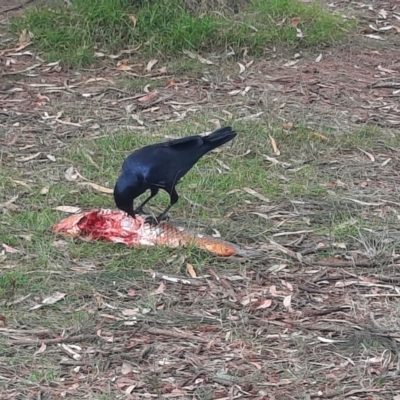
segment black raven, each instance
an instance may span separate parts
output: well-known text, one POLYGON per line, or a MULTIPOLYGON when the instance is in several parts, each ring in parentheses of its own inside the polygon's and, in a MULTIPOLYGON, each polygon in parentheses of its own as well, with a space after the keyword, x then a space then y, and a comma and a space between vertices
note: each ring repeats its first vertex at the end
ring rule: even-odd
POLYGON ((127 157, 123 164, 121 173, 114 188, 114 198, 117 207, 135 218, 135 213, 141 213, 145 204, 158 193, 159 189, 165 190, 170 196, 170 205, 157 217, 157 221, 161 221, 172 206, 177 202, 179 197, 176 191, 175 186, 179 181, 203 155, 233 139, 237 134, 229 127, 223 127, 207 136, 192 136, 147 146, 137 150, 127 157), (152 193, 134 212, 133 205, 133 200, 149 189, 152 193))

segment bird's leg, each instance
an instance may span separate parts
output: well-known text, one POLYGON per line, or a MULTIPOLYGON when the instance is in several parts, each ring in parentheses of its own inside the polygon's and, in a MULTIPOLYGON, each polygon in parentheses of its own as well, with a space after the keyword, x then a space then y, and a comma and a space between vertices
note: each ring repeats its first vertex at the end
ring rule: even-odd
POLYGON ((176 191, 175 187, 173 187, 169 193, 170 193, 170 203, 166 209, 157 217, 157 221, 160 222, 164 219, 166 215, 172 206, 178 202, 179 196, 176 191))
POLYGON ((144 205, 148 203, 150 199, 151 199, 157 195, 159 189, 157 188, 151 188, 151 193, 149 197, 145 200, 136 208, 135 212, 139 214, 145 213, 143 209, 144 205))

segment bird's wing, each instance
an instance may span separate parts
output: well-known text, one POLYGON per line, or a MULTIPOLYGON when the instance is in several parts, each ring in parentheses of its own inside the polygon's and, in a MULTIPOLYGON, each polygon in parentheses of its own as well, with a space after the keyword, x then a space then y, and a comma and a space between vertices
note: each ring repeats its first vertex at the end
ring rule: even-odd
POLYGON ((190 148, 195 148, 200 147, 203 143, 201 136, 196 135, 198 136, 193 136, 172 140, 168 142, 163 143, 163 147, 166 147, 175 149, 179 151, 182 150, 190 148))

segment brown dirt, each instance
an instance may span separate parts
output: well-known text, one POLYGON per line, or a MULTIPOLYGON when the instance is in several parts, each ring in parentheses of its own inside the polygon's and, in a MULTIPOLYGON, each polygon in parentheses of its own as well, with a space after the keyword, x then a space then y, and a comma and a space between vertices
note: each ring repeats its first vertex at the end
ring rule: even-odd
MULTIPOLYGON (((313 232, 290 235, 279 245, 274 241, 264 247, 266 259, 243 263, 243 269, 237 272, 215 267, 212 262, 196 285, 185 285, 148 277, 134 283, 124 280, 105 287, 97 283, 96 302, 82 294, 81 307, 93 315, 92 321, 64 332, 41 327, 39 313, 37 323, 23 324, 13 320, 12 313, 8 312, 7 326, 0 324, 0 335, 5 338, 0 357, 0 399, 112 398, 249 399, 392 399, 400 393, 398 344, 400 340, 398 312, 399 258, 394 247, 398 238, 397 230, 383 234, 380 246, 393 246, 393 252, 380 252, 377 257, 368 257, 362 246, 344 249, 313 232), (62 379, 50 384, 44 379, 32 380, 31 372, 39 358, 43 366, 57 370, 62 379), (131 299, 156 298, 153 310, 133 308, 131 299), (318 257, 328 247, 337 256, 318 257), (77 347, 59 347, 60 343, 77 347)), ((0 112, 2 159, 24 157, 49 150, 54 154, 71 141, 83 136, 97 135, 103 130, 144 129, 131 115, 136 114, 146 127, 184 118, 190 110, 225 110, 246 119, 262 112, 285 122, 303 123, 314 128, 328 127, 342 133, 349 133, 359 126, 375 124, 396 132, 400 123, 400 55, 394 46, 400 43, 400 34, 384 34, 385 42, 360 37, 363 32, 357 32, 353 42, 347 46, 304 55, 294 66, 285 65, 290 59, 277 60, 273 51, 263 60, 244 59, 245 71, 239 75, 239 65, 208 66, 196 77, 160 70, 163 65, 157 65, 150 74, 143 71, 146 63, 126 61, 132 68, 127 71, 118 70, 116 62, 95 70, 65 71, 55 65, 46 65, 34 55, 15 55, 15 51, 1 50, 0 112), (126 81, 141 78, 158 88, 146 93, 143 85, 132 87, 126 81), (172 81, 180 84, 167 86, 172 81)), ((351 200, 331 205, 383 218, 390 213, 397 222, 396 186, 399 161, 398 149, 386 149, 375 156, 377 163, 371 164, 367 158, 352 154, 353 172, 359 179, 341 183, 351 189, 369 179, 364 195, 372 205, 360 205, 351 200), (389 157, 393 162, 383 170, 381 165, 389 157)), ((286 219, 321 218, 332 211, 327 204, 316 203, 280 204, 262 212, 279 223, 273 233, 281 233, 286 219)), ((337 10, 363 16, 367 25, 375 22, 380 8, 388 11, 387 24, 398 24, 393 12, 397 2, 369 1, 373 11, 356 3, 352 11, 344 1, 335 3, 337 10)), ((87 273, 87 280, 101 280, 91 266, 74 264, 62 272, 62 279, 73 280, 76 273, 87 273)), ((36 305, 36 299, 13 299, 15 306, 25 301, 28 307, 36 305)), ((364 246, 372 245, 366 234, 364 246)))

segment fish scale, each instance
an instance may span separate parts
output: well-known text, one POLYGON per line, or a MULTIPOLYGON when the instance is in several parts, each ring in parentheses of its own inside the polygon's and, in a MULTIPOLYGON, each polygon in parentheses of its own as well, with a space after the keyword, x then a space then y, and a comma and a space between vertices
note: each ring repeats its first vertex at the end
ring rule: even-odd
POLYGON ((119 210, 101 209, 95 209, 81 212, 70 216, 60 221, 52 227, 53 232, 64 236, 77 237, 87 241, 105 241, 117 243, 123 243, 131 247, 163 245, 175 248, 193 245, 219 256, 226 257, 235 255, 244 256, 253 256, 259 253, 255 250, 243 249, 236 245, 221 239, 218 239, 208 235, 196 233, 186 228, 163 222, 157 225, 153 225, 146 222, 145 219, 139 216, 133 218, 129 216, 124 212, 119 210))

